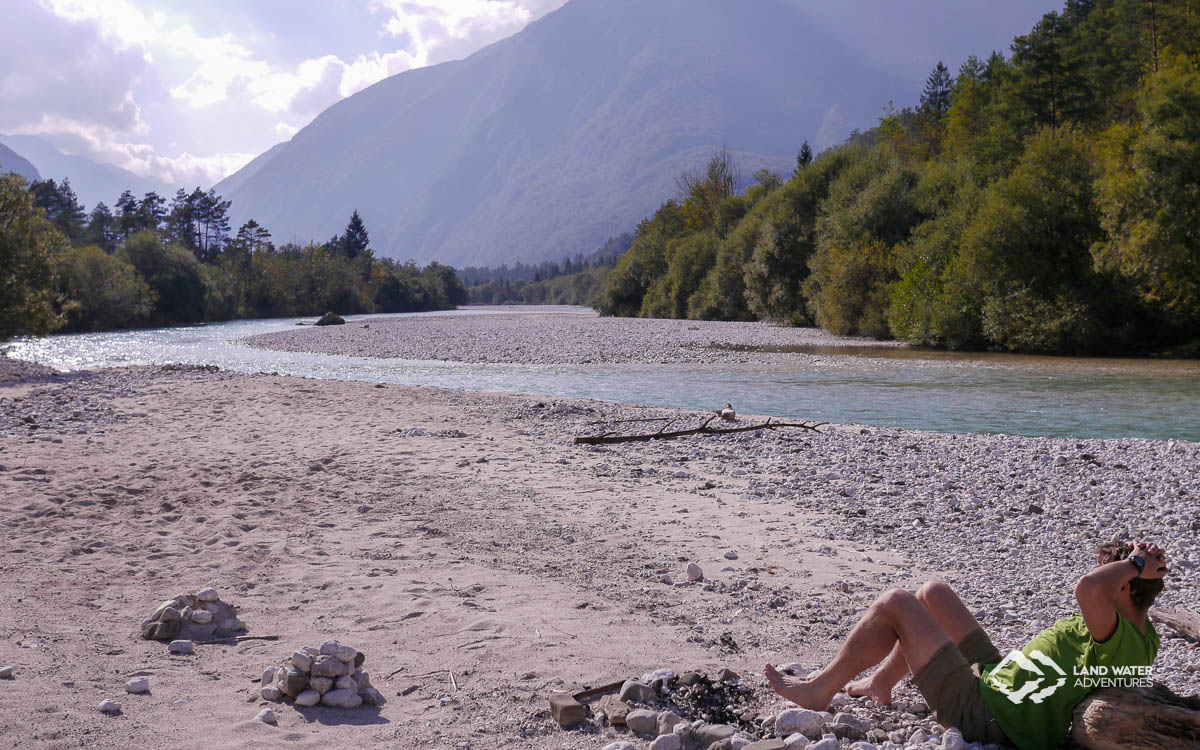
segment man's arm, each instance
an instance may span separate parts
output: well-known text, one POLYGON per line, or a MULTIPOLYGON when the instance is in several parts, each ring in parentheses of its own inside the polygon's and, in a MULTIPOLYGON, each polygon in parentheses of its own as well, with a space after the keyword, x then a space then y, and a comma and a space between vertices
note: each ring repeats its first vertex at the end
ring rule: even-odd
POLYGON ((1146 563, 1141 571, 1128 559, 1111 562, 1094 569, 1079 580, 1075 589, 1075 595, 1086 625, 1094 640, 1104 642, 1114 634, 1118 623, 1115 599, 1125 585, 1137 578, 1161 578, 1167 574, 1166 560, 1163 550, 1154 545, 1138 542, 1130 556, 1140 556, 1146 563))

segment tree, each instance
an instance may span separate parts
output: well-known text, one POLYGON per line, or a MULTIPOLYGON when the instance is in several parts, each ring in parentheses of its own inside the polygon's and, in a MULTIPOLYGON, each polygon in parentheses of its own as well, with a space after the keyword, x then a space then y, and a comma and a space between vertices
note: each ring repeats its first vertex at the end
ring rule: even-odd
POLYGON ((72 330, 107 330, 130 327, 146 322, 154 308, 156 296, 132 265, 99 249, 93 245, 69 249, 62 263, 59 283, 63 297, 74 302, 68 313, 68 327, 72 330))
POLYGON ((105 203, 98 202, 89 216, 86 232, 87 241, 99 247, 109 254, 115 252, 118 235, 117 221, 105 203))
POLYGON ((34 205, 44 211, 51 222, 74 243, 83 240, 85 226, 85 215, 84 208, 77 199, 68 179, 64 179, 61 184, 56 184, 53 179, 32 182, 28 188, 34 197, 34 205))
POLYGON ((813 159, 813 153, 808 141, 806 139, 802 144, 797 156, 797 166, 796 173, 798 173, 811 163, 813 159))
POLYGON ((251 253, 272 250, 271 235, 269 231, 255 220, 251 219, 241 226, 237 232, 235 242, 244 252, 251 253))
POLYGON ((919 111, 933 122, 938 123, 944 118, 950 107, 951 103, 952 79, 946 66, 939 60, 927 79, 925 86, 920 98, 919 111))
POLYGON ((339 247, 341 251, 348 259, 353 260, 361 254, 369 254, 369 234, 356 208, 352 214, 345 230, 339 240, 339 247))
POLYGON ((16 335, 42 335, 60 326, 64 320, 55 308, 56 297, 54 285, 55 268, 68 243, 67 238, 33 205, 33 196, 28 192, 25 180, 15 174, 0 175, 0 341, 16 335))
POLYGON ((187 324, 204 320, 208 289, 201 264, 192 253, 177 245, 165 245, 155 233, 148 229, 128 238, 115 257, 133 266, 156 296, 157 304, 152 318, 153 322, 164 324, 187 324))
POLYGON ((740 169, 727 148, 723 147, 710 158, 704 171, 686 170, 676 176, 676 185, 683 203, 682 208, 690 230, 711 229, 723 234, 727 227, 722 226, 720 206, 725 200, 733 195, 742 175, 740 169))

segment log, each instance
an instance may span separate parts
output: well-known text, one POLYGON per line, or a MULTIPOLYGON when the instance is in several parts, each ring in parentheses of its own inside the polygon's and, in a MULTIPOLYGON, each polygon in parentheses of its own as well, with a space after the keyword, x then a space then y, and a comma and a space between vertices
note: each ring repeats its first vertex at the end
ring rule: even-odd
POLYGON ((1156 684, 1149 688, 1106 688, 1095 691, 1082 701, 1074 712, 1072 730, 1073 739, 1088 750, 1200 750, 1200 697, 1187 698, 1176 695, 1164 685, 1156 684))
POLYGON ((699 427, 668 432, 664 428, 655 433, 627 435, 614 435, 609 433, 593 436, 576 436, 572 443, 576 445, 610 444, 661 439, 673 439, 686 436, 702 434, 707 435, 720 435, 747 432, 766 429, 793 428, 819 432, 818 428, 828 423, 823 422, 806 422, 798 423, 776 422, 768 419, 765 423, 735 428, 712 428, 708 426, 717 416, 710 417, 699 427))
POLYGON ((1149 613, 1152 620, 1156 623, 1163 623, 1181 635, 1195 642, 1200 642, 1200 615, 1179 608, 1170 608, 1152 607, 1149 613))

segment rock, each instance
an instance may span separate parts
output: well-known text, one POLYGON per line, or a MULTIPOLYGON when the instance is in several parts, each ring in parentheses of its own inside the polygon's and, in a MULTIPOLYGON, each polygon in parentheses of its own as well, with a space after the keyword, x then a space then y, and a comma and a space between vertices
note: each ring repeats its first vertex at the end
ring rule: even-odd
POLYGON ((292 653, 291 661, 292 665, 297 669, 304 672, 311 672, 314 660, 312 656, 301 651, 296 651, 292 653))
POLYGON ((615 726, 624 726, 626 723, 626 717, 630 710, 630 706, 626 703, 622 701, 616 696, 610 694, 602 697, 596 705, 598 711, 603 713, 607 718, 610 725, 615 726))
POLYGON ((341 661, 350 663, 354 666, 359 666, 353 664, 358 654, 357 650, 350 646, 344 645, 339 645, 332 655, 341 661))
POLYGON ((632 731, 644 734, 657 734, 658 722, 658 711, 642 709, 630 710, 626 717, 626 726, 632 731))
POLYGON ((848 738, 854 740, 863 740, 870 729, 870 723, 849 713, 840 712, 836 714, 831 725, 832 731, 840 738, 848 738))
POLYGON ((182 620, 182 611, 172 606, 168 606, 158 613, 158 622, 169 622, 182 620))
POLYGON ((604 746, 603 750, 637 750, 633 743, 627 741, 617 741, 604 746))
POLYGON ((819 739, 822 734, 824 724, 828 717, 827 713, 814 711, 802 708, 792 708, 781 711, 776 718, 774 727, 776 736, 785 737, 797 733, 803 734, 810 739, 819 739))
POLYGON ((151 621, 157 621, 161 620, 163 612, 169 608, 175 609, 177 604, 176 600, 172 599, 161 603, 152 614, 150 618, 151 621))
POLYGON ((336 678, 334 685, 336 689, 348 689, 356 692, 360 692, 360 687, 357 682, 351 675, 344 675, 336 678))
POLYGON ((703 724, 693 729, 693 739, 703 748, 708 748, 711 744, 732 738, 737 732, 736 728, 732 726, 724 724, 703 724))
POLYGON ((916 728, 909 736, 906 745, 918 745, 923 744, 928 737, 929 736, 925 729, 921 728, 916 728))
POLYGON ((321 701, 321 693, 313 689, 309 689, 296 696, 294 701, 297 706, 308 707, 314 706, 321 701))
MULTIPOLYGON (((293 667, 284 672, 282 684, 280 687, 283 693, 291 697, 295 697, 309 688, 310 679, 309 674, 293 667)), ((353 689, 357 692, 357 686, 353 689)))
POLYGON ((180 620, 170 620, 153 623, 142 631, 144 639, 159 640, 168 640, 173 639, 179 634, 182 624, 180 620))
POLYGON ((139 677, 128 680, 124 685, 126 692, 133 694, 139 694, 147 692, 150 688, 148 677, 139 677))
POLYGON ((99 712, 107 714, 115 714, 121 712, 121 703, 111 700, 105 700, 100 702, 97 708, 99 712))
POLYGON ((365 656, 362 652, 358 652, 355 656, 353 662, 353 666, 356 668, 361 667, 365 661, 365 656))
POLYGON ((190 622, 192 617, 193 609, 188 606, 184 606, 180 611, 180 620, 184 623, 190 622))
POLYGON ((682 740, 678 735, 672 734, 662 734, 650 743, 649 750, 681 750, 682 746, 682 740))
POLYGON ((966 746, 965 740, 959 729, 955 728, 951 728, 946 730, 943 736, 941 746, 943 750, 965 750, 966 746))
POLYGON ((385 697, 377 689, 368 686, 359 693, 362 698, 365 705, 378 706, 383 705, 386 701, 385 697))
POLYGON ((694 582, 703 580, 704 576, 702 568, 697 564, 693 562, 687 566, 687 575, 689 580, 694 582))
POLYGON ((806 746, 806 750, 841 750, 841 746, 839 740, 834 737, 827 737, 806 746))
POLYGON ((350 664, 339 659, 332 655, 323 655, 316 658, 312 666, 311 673, 313 677, 327 677, 334 678, 349 674, 352 669, 350 664))
POLYGON ((177 640, 169 642, 168 651, 173 654, 186 655, 194 653, 194 643, 190 640, 177 640))
POLYGON ((657 578, 657 582, 670 586, 673 582, 670 576, 666 574, 662 574, 657 578))
POLYGON ((784 742, 786 750, 798 750, 801 748, 805 748, 809 743, 809 739, 804 735, 797 732, 787 737, 784 742))
POLYGON ((654 690, 646 684, 633 680, 627 680, 623 685, 618 695, 619 699, 628 703, 645 703, 655 698, 656 694, 654 690))
POLYGON ((657 734, 662 735, 672 733, 675 726, 682 721, 682 717, 673 711, 665 710, 658 714, 657 719, 657 734))
POLYGON ((333 679, 326 677, 312 677, 310 680, 310 688, 321 694, 327 692, 333 688, 333 679))
POLYGON ((368 672, 357 669, 350 675, 353 677, 359 688, 360 692, 371 686, 369 674, 368 672))
POLYGON ((261 685, 269 685, 274 683, 279 672, 280 672, 281 668, 276 666, 270 666, 265 668, 261 677, 261 685))
POLYGON ((228 632, 238 632, 246 629, 244 622, 238 618, 234 617, 232 618, 227 618, 218 624, 217 629, 228 632))
POLYGON ((717 675, 717 681, 722 682, 735 682, 740 679, 739 675, 735 672, 727 668, 723 668, 717 675))
POLYGON ((341 325, 345 324, 345 319, 331 311, 324 314, 314 325, 318 326, 341 325))
POLYGON ((277 725, 277 720, 274 711, 269 708, 265 708, 255 715, 255 719, 264 723, 272 725, 277 725))
POLYGON ((283 694, 282 690, 274 684, 260 688, 260 696, 265 700, 276 702, 282 700, 283 694))
POLYGON ((570 693, 556 691, 549 694, 549 703, 552 716, 562 728, 569 728, 585 720, 588 714, 587 708, 574 699, 570 693))
POLYGON ((196 594, 196 599, 202 602, 215 602, 219 600, 219 596, 216 590, 210 587, 206 587, 199 590, 196 594))
POLYGON ((784 750, 787 746, 783 740, 775 739, 768 739, 747 744, 743 746, 743 750, 784 750))
POLYGON ((324 693, 321 697, 321 703, 327 706, 341 708, 351 709, 359 707, 364 702, 357 692, 346 690, 338 690, 334 689, 324 693))
POLYGON ((192 622, 203 625, 211 622, 214 614, 206 610, 197 610, 191 613, 191 618, 192 622))
POLYGON ((0 668, 0 679, 13 679, 15 666, 5 666, 0 668))
POLYGON ((877 750, 875 745, 873 743, 866 741, 856 741, 850 745, 850 750, 877 750))
POLYGON ((734 550, 729 550, 724 553, 723 558, 730 560, 738 560, 738 554, 734 550))
POLYGON ((707 678, 702 674, 697 672, 692 671, 683 673, 679 678, 679 684, 682 686, 690 687, 707 682, 707 678))
POLYGON ((315 658, 321 655, 319 648, 307 646, 299 650, 310 656, 315 660, 315 658))

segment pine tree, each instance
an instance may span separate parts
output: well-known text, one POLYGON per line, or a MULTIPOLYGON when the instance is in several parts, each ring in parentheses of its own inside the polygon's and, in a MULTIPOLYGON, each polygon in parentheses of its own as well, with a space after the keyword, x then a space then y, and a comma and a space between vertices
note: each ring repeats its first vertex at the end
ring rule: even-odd
POLYGON ((947 68, 942 61, 939 61, 929 76, 921 96, 919 110, 935 121, 940 121, 946 114, 950 107, 952 79, 947 68))
POLYGON ((797 157, 797 172, 801 171, 805 167, 812 162, 813 156, 812 150, 807 140, 804 140, 797 157))
POLYGON ((355 208, 339 243, 341 252, 348 258, 352 260, 362 253, 367 253, 369 244, 369 234, 359 214, 355 208))

